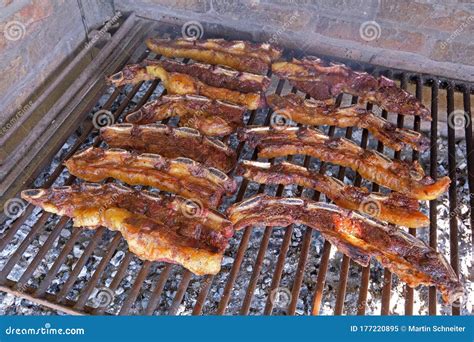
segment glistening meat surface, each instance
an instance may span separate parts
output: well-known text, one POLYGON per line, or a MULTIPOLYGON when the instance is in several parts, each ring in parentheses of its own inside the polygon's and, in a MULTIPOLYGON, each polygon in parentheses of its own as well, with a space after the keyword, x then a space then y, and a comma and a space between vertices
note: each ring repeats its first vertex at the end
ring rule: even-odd
POLYGON ((357 72, 342 64, 333 64, 327 65, 322 60, 311 57, 307 57, 300 60, 294 59, 290 62, 277 62, 272 64, 272 71, 280 77, 288 79, 291 84, 300 90, 308 94, 318 100, 323 100, 336 96, 341 93, 347 93, 359 97, 359 101, 368 101, 378 105, 389 112, 393 112, 405 115, 416 115, 431 121, 431 112, 417 98, 408 92, 398 87, 394 81, 382 76, 377 78, 365 72, 357 72))
POLYGON ((426 150, 430 145, 430 140, 421 133, 411 130, 399 127, 365 109, 355 105, 353 106, 339 108, 335 107, 333 101, 317 101, 313 99, 305 99, 295 94, 290 94, 283 96, 273 94, 266 97, 268 105, 275 111, 274 115, 281 115, 280 121, 292 120, 292 121, 306 125, 315 126, 327 125, 345 128, 348 127, 357 127, 366 129, 377 139, 387 146, 396 151, 400 150, 405 146, 409 146, 415 150, 420 151, 426 150))
POLYGON ((301 166, 285 162, 274 164, 252 161, 242 161, 237 168, 237 174, 241 175, 255 182, 266 184, 278 184, 289 185, 294 184, 313 189, 322 193, 336 204, 343 208, 355 210, 378 219, 384 221, 412 228, 417 228, 425 226, 429 223, 429 218, 420 212, 418 202, 401 194, 393 192, 387 195, 379 193, 371 193, 365 188, 346 185, 336 178, 324 175, 301 166))
POLYGON ((90 182, 99 182, 108 178, 114 178, 131 185, 140 185, 151 186, 161 190, 175 193, 192 200, 198 201, 210 208, 216 208, 220 205, 223 194, 231 194, 236 191, 237 186, 236 182, 221 171, 214 168, 209 168, 188 158, 166 158, 156 154, 139 154, 120 149, 105 149, 92 147, 77 153, 64 163, 71 174, 90 182))
POLYGON ((258 74, 265 74, 270 66, 271 62, 276 60, 281 57, 282 50, 269 44, 265 43, 260 44, 237 40, 229 41, 222 39, 208 39, 204 40, 188 39, 171 39, 149 38, 146 42, 148 48, 152 51, 165 57, 186 58, 190 58, 194 60, 211 64, 221 65, 225 65, 240 71, 245 71, 258 74))
POLYGON ((463 295, 463 287, 455 273, 442 254, 429 247, 422 241, 402 230, 377 223, 355 213, 340 208, 334 205, 294 198, 280 198, 263 195, 258 195, 243 202, 235 204, 228 209, 228 215, 236 230, 255 225, 264 226, 287 226, 293 223, 304 224, 319 231, 333 243, 337 248, 363 266, 367 266, 371 256, 375 258, 408 285, 412 287, 420 285, 434 286, 440 291, 445 302, 452 303, 463 295))
POLYGON ((424 170, 418 162, 410 162, 390 159, 377 151, 364 149, 352 142, 344 138, 331 138, 318 130, 309 128, 289 127, 285 128, 256 127, 240 129, 238 136, 241 141, 247 141, 251 147, 258 147, 259 151, 258 156, 262 158, 273 158, 291 155, 310 155, 323 161, 350 168, 359 173, 363 178, 416 199, 423 200, 431 200, 436 198, 446 191, 450 182, 449 177, 442 177, 435 181, 430 177, 425 175, 424 170))
POLYGON ((246 108, 229 103, 217 100, 213 100, 202 96, 192 95, 168 95, 147 103, 138 110, 126 116, 126 121, 135 124, 147 124, 163 120, 170 117, 176 116, 180 117, 179 125, 193 128, 198 130, 204 134, 210 136, 223 136, 231 134, 239 127, 243 125, 243 118, 246 108))
POLYGON ((109 146, 121 148, 130 149, 140 152, 153 153, 161 155, 168 158, 184 157, 192 159, 207 166, 216 168, 227 173, 235 166, 236 160, 236 155, 234 150, 219 140, 202 135, 199 131, 186 127, 177 128, 161 124, 136 125, 130 124, 116 124, 101 128, 100 135, 109 146))
POLYGON ((139 191, 109 183, 104 185, 96 184, 85 184, 47 189, 30 189, 22 192, 22 198, 46 211, 72 218, 76 227, 96 228, 102 226, 121 233, 127 242, 130 250, 144 260, 178 263, 198 275, 219 273, 223 252, 233 231, 231 223, 219 213, 209 209, 201 208, 195 203, 181 197, 175 196, 166 197, 144 191, 139 191))

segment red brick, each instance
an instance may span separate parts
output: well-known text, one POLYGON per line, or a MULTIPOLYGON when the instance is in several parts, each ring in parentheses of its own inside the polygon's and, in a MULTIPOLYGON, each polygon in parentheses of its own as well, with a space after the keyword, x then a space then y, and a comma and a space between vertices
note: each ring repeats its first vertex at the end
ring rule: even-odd
POLYGON ((454 63, 458 63, 470 65, 474 65, 474 60, 472 57, 474 54, 474 45, 466 44, 458 42, 449 42, 438 40, 433 47, 429 57, 436 61, 446 61, 454 63))

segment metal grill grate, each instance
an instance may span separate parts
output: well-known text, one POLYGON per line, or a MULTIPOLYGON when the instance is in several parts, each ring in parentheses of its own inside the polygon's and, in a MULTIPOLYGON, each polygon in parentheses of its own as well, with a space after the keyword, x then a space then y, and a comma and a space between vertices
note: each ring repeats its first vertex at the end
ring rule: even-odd
MULTIPOLYGON (((330 262, 335 250, 328 242, 322 242, 318 233, 304 226, 300 239, 295 239, 295 225, 282 229, 264 228, 249 228, 236 234, 226 252, 233 260, 230 267, 226 264, 217 276, 198 277, 177 266, 163 263, 142 262, 126 249, 126 245, 120 235, 101 228, 94 231, 72 228, 69 218, 59 218, 28 205, 25 211, 5 232, 0 242, 0 249, 5 251, 14 244, 15 250, 5 259, 0 272, 0 289, 68 313, 113 314, 178 314, 182 303, 193 314, 296 314, 299 300, 308 302, 307 313, 320 314, 326 293, 330 262), (113 301, 109 307, 91 305, 91 299, 100 287, 106 286, 113 293, 127 277, 130 285, 125 294, 113 301), (301 292, 313 253, 318 260, 317 271, 311 285, 301 292), (275 307, 275 295, 282 283, 286 283, 289 300, 285 307, 275 307), (253 305, 256 292, 263 292, 267 299, 262 307, 253 305), (86 275, 86 280, 79 281, 84 267, 94 262, 93 271, 86 275), (87 245, 80 255, 76 255, 75 248, 78 241, 88 241, 87 245), (30 259, 24 260, 24 253, 34 245, 38 246, 30 259), (244 268, 245 257, 249 252, 254 259, 253 264, 244 268), (291 274, 285 271, 286 262, 295 263, 296 269, 291 274), (297 259, 287 261, 289 249, 296 250, 297 259), (52 254, 55 260, 50 267, 45 267, 45 259, 52 254), (125 256, 115 264, 111 263, 120 250, 125 256), (22 268, 19 278, 11 277, 15 268, 22 268), (262 281, 263 275, 271 275, 270 283, 262 281), (146 297, 146 305, 138 304, 138 298, 146 297), (243 276, 245 286, 235 285, 243 276), (25 222, 34 222, 29 229, 24 227, 25 222), (313 250, 323 243, 320 253, 313 250), (69 273, 63 273, 63 268, 70 269, 69 273), (60 235, 65 230, 71 234, 60 235), (22 237, 22 229, 27 231, 22 237)), ((438 158, 448 158, 448 173, 452 180, 449 190, 449 252, 451 265, 458 274, 459 258, 457 209, 458 205, 456 164, 458 159, 455 148, 456 139, 454 129, 448 126, 448 147, 447 156, 438 153, 438 112, 440 91, 446 92, 447 113, 460 109, 470 114, 472 85, 448 80, 439 80, 435 77, 386 69, 366 65, 361 68, 376 75, 380 74, 400 80, 400 86, 406 90, 410 84, 415 84, 417 96, 421 101, 424 87, 431 87, 430 101, 432 115, 430 161, 428 169, 431 176, 436 179, 438 158), (455 109, 454 93, 462 93, 464 107, 455 109)), ((371 270, 375 267, 374 262, 364 268, 351 262, 348 257, 343 256, 339 267, 333 314, 365 314, 371 283, 382 283, 380 315, 391 314, 391 294, 395 279, 389 271, 385 270, 382 278, 371 279, 371 270), (348 291, 358 291, 356 309, 346 310, 348 291), (360 273, 360 281, 356 289, 348 289, 348 278, 351 271, 360 273)), ((118 122, 131 109, 137 109, 152 97, 159 95, 163 91, 158 81, 115 90, 101 98, 108 98, 99 108, 111 111, 118 122)), ((251 184, 244 178, 236 195, 226 205, 239 201, 259 191, 277 195, 310 196, 316 200, 324 200, 318 192, 308 192, 302 188, 275 187, 251 184)), ((90 119, 83 123, 74 134, 75 140, 59 160, 64 161, 86 143, 97 146, 102 144, 90 119)), ((469 193, 474 192, 474 159, 472 137, 472 125, 470 121, 465 131, 467 158, 469 193)), ((74 177, 67 174, 60 162, 40 186, 69 185, 76 181, 74 177)), ((439 201, 429 201, 430 226, 427 242, 436 249, 438 243, 437 208, 439 201)), ((374 191, 378 191, 378 185, 365 183, 359 175, 352 175, 343 167, 332 168, 340 180, 350 179, 355 186, 366 185, 374 191)), ((269 124, 272 112, 267 110, 251 111, 246 124, 269 124)), ((312 158, 287 157, 288 160, 307 166, 318 165, 320 173, 325 173, 332 167, 324 163, 318 163, 312 158)), ((404 298, 404 314, 418 314, 413 306, 416 290, 406 287, 404 298)), ((436 289, 430 287, 428 297, 428 314, 438 314, 436 289)), ((339 129, 331 127, 326 131, 330 136, 341 135, 353 140, 357 129, 339 129)), ((366 147, 371 143, 382 153, 385 147, 380 143, 375 145, 366 129, 360 133, 360 146, 366 147)), ((279 94, 289 91, 298 92, 271 75, 275 92, 279 94)), ((239 157, 247 155, 256 160, 257 154, 240 142, 236 148, 239 157)), ((349 101, 356 104, 357 99, 341 95, 336 102, 349 101)), ((407 127, 403 116, 397 115, 398 127, 407 127)), ((418 117, 411 123, 413 130, 420 130, 420 121, 418 117)), ((452 308, 452 315, 460 314, 460 306, 455 303, 452 308)), ((157 57, 145 51, 138 60, 157 57)), ((419 159, 420 155, 415 150, 409 155, 413 161, 419 159)), ((388 112, 381 111, 382 118, 390 117, 388 112)), ((474 198, 470 197, 471 213, 474 206, 474 198)), ((401 158, 401 153, 394 153, 393 158, 401 158)), ((415 235, 421 231, 412 229, 410 233, 415 235)), ((470 221, 472 228, 473 218, 471 214, 470 221)))

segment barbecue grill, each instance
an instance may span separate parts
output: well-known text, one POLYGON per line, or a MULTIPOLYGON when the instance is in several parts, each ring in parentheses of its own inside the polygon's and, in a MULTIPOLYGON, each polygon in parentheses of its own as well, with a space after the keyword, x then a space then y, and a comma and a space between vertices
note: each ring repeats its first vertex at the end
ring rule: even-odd
MULTIPOLYGON (((385 315, 393 313, 394 303, 403 307, 403 314, 460 314, 470 309, 459 301, 448 307, 442 303, 434 287, 414 289, 398 283, 396 277, 373 261, 368 267, 361 267, 340 253, 311 228, 294 225, 285 228, 253 227, 236 233, 225 253, 222 270, 218 275, 199 277, 176 265, 140 260, 130 252, 120 234, 101 228, 94 230, 72 228, 71 220, 41 211, 33 206, 23 204, 15 218, 4 218, 0 246, 2 251, 0 277, 1 290, 57 310, 72 314, 194 314, 355 314, 362 315, 367 312, 385 315), (368 298, 380 298, 381 306, 368 308, 368 298), (414 305, 416 295, 427 305, 427 311, 414 305), (396 286, 404 287, 402 298, 392 296, 396 286), (334 300, 330 307, 324 304, 329 298, 334 300), (356 274, 356 282, 352 281, 351 274, 356 274)), ((2 186, 7 195, 4 200, 19 198, 19 191, 26 188, 70 185, 78 181, 64 170, 63 161, 85 146, 102 144, 98 134, 98 113, 112 113, 108 121, 121 122, 125 114, 138 109, 146 102, 164 93, 159 81, 151 81, 118 89, 107 86, 103 78, 120 70, 125 64, 138 62, 146 58, 161 58, 147 51, 144 41, 146 37, 158 35, 175 37, 181 34, 181 22, 157 22, 135 17, 132 13, 121 24, 110 40, 98 50, 91 47, 83 52, 45 89, 45 98, 67 77, 82 57, 94 50, 96 55, 80 76, 87 82, 80 88, 74 83, 63 91, 57 102, 40 121, 43 131, 38 127, 7 163, 15 163, 2 186)), ((463 136, 456 136, 454 126, 437 119, 442 97, 446 97, 446 112, 462 111, 470 115, 474 84, 452 79, 388 68, 325 56, 319 56, 329 61, 343 62, 354 68, 397 80, 403 89, 415 89, 417 98, 431 105, 432 120, 429 133, 431 148, 423 154, 412 151, 397 152, 392 157, 422 160, 431 178, 438 178, 438 160, 448 160, 447 173, 452 180, 447 197, 428 202, 430 226, 420 230, 410 229, 410 233, 419 236, 434 248, 438 248, 438 235, 443 228, 437 225, 438 206, 449 203, 449 246, 444 253, 467 287, 473 279, 459 269, 459 259, 470 252, 459 244, 459 236, 468 234, 459 222, 460 187, 468 183, 470 211, 474 208, 474 159, 471 121, 467 120, 463 136), (447 130, 447 150, 439 149, 438 125, 445 125, 447 130), (456 155, 456 144, 463 144, 467 145, 464 155, 456 155), (467 160, 467 171, 459 173, 459 163, 467 160), (455 105, 455 97, 462 97, 462 106, 455 105)), ((221 210, 256 193, 293 197, 303 196, 324 201, 324 196, 300 187, 259 185, 238 177, 239 188, 235 196, 226 199, 221 210)), ((309 157, 294 156, 286 159, 304 166, 319 168, 320 173, 331 172, 341 180, 378 191, 378 185, 368 183, 349 170, 320 163, 309 157)), ((354 140, 362 146, 384 151, 384 146, 369 136, 367 130, 330 128, 321 128, 330 136, 338 135, 354 140)), ((419 131, 422 125, 418 116, 413 120, 381 110, 381 116, 397 123, 398 127, 406 127, 419 131)), ((272 111, 268 109, 250 111, 245 120, 247 124, 272 125, 272 111)), ((226 140, 235 148, 240 159, 257 159, 256 151, 228 136, 226 140)), ((278 94, 298 91, 271 74, 272 90, 278 94)), ((356 103, 358 99, 346 95, 337 97, 337 103, 356 103)), ((306 51, 286 50, 285 56, 302 56, 306 51)), ((203 38, 222 37, 210 27, 203 38)), ((468 213, 470 228, 474 222, 473 216, 468 213)))

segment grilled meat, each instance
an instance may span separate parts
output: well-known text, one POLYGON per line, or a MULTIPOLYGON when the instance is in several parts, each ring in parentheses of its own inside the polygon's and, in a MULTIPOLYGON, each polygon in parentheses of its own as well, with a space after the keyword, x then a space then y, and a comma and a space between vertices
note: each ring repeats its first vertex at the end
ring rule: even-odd
POLYGON ((105 149, 91 147, 72 156, 65 164, 71 174, 90 182, 99 182, 110 177, 131 185, 140 185, 151 186, 165 191, 172 192, 193 200, 202 202, 206 207, 217 208, 220 204, 224 194, 231 194, 235 192, 237 187, 236 182, 221 171, 214 168, 209 168, 188 158, 169 159, 156 154, 138 154, 119 149, 105 149))
POLYGON ((300 154, 309 155, 323 161, 350 168, 357 172, 366 179, 413 198, 421 200, 431 200, 436 198, 446 191, 450 182, 449 177, 444 177, 436 181, 425 174, 421 166, 417 161, 410 163, 406 161, 392 160, 377 151, 364 149, 344 138, 331 138, 316 129, 291 127, 280 129, 275 129, 268 127, 257 127, 240 129, 238 134, 241 141, 246 141, 253 147, 258 147, 259 151, 258 156, 262 158, 272 158, 300 154))
POLYGON ((180 73, 189 75, 210 86, 220 88, 225 88, 244 93, 254 93, 263 92, 267 90, 270 84, 270 80, 268 77, 234 70, 220 66, 198 63, 192 63, 188 64, 173 60, 144 60, 143 63, 126 65, 123 70, 107 78, 108 83, 117 86, 121 86, 127 84, 135 84, 144 81, 156 79, 156 75, 151 74, 147 72, 147 67, 152 66, 160 66, 168 72, 180 73))
POLYGON ((371 134, 385 145, 396 151, 401 150, 404 145, 411 146, 414 150, 423 151, 429 148, 430 144, 430 140, 422 134, 409 129, 399 128, 395 125, 365 109, 357 106, 352 106, 340 108, 335 107, 331 101, 318 101, 311 99, 305 99, 295 94, 289 94, 285 96, 280 96, 276 94, 267 96, 266 100, 269 106, 274 110, 275 114, 280 115, 285 119, 289 119, 295 122, 312 126, 329 125, 343 128, 356 126, 367 129, 371 134))
POLYGON ((169 158, 183 157, 192 159, 207 166, 216 168, 227 173, 235 166, 236 160, 236 155, 234 150, 219 140, 204 136, 196 130, 186 127, 177 128, 161 124, 136 125, 130 124, 117 124, 101 128, 100 134, 104 141, 112 147, 131 149, 140 152, 159 154, 164 157, 169 158))
POLYGON ((22 198, 52 213, 72 217, 75 227, 96 228, 103 225, 111 230, 120 232, 127 242, 130 250, 143 260, 162 261, 179 264, 198 275, 219 273, 223 252, 233 232, 231 223, 222 215, 215 211, 201 207, 198 204, 178 196, 166 197, 144 191, 139 191, 109 183, 110 184, 85 184, 47 189, 30 189, 22 192, 22 198))
POLYGON ((419 207, 417 200, 407 197, 398 193, 391 193, 387 195, 379 193, 371 193, 365 188, 346 185, 338 179, 315 172, 301 166, 285 162, 274 164, 252 161, 243 161, 237 168, 237 174, 259 183, 268 184, 281 184, 286 185, 295 184, 316 190, 324 194, 336 204, 343 208, 354 210, 384 221, 412 228, 417 228, 425 226, 429 223, 428 217, 418 211, 419 207))
POLYGON ((237 70, 260 74, 265 74, 270 66, 271 62, 276 60, 281 57, 282 50, 265 43, 261 44, 257 44, 245 41, 227 41, 223 39, 209 39, 205 40, 183 39, 172 39, 149 38, 146 42, 148 48, 152 51, 165 57, 188 58, 205 63, 225 65, 237 70))
POLYGON ((244 107, 239 106, 217 100, 212 100, 205 97, 193 95, 173 95, 169 96, 163 96, 156 100, 147 103, 137 111, 131 113, 126 116, 126 121, 135 124, 146 124, 156 122, 174 116, 180 116, 179 125, 194 128, 206 135, 211 136, 223 136, 231 134, 239 127, 243 125, 243 116, 246 110, 244 107))
MULTIPOLYGON (((245 74, 249 76, 245 76, 229 75, 230 71, 222 68, 213 67, 213 70, 206 69, 204 66, 196 66, 192 68, 188 65, 172 61, 166 61, 146 60, 140 64, 134 64, 126 66, 122 71, 107 78, 108 83, 118 86, 125 84, 134 84, 142 81, 154 79, 161 79, 169 94, 185 95, 190 94, 201 95, 210 98, 229 102, 244 106, 252 110, 262 107, 265 104, 264 99, 260 92, 243 92, 234 88, 239 88, 247 90, 258 83, 252 79, 253 75, 245 74), (205 73, 199 73, 194 70, 199 68, 210 74, 204 77, 205 73), (204 80, 212 80, 211 84, 205 82, 204 80), (176 70, 186 71, 187 73, 175 71, 176 70), (225 86, 232 86, 232 88, 226 88, 225 86)), ((260 86, 265 87, 263 84, 266 80, 262 80, 260 86)))
POLYGON ((228 209, 228 215, 237 230, 251 225, 274 226, 286 226, 294 223, 303 224, 320 231, 331 243, 335 243, 337 248, 363 266, 368 266, 370 257, 374 257, 385 267, 395 274, 410 287, 415 287, 421 284, 429 286, 434 286, 440 291, 445 302, 451 303, 463 295, 463 287, 455 273, 442 254, 429 247, 422 241, 402 230, 378 223, 357 214, 338 207, 334 205, 294 198, 278 198, 265 195, 258 195, 243 202, 235 204, 228 209))
POLYGON ((382 76, 378 79, 364 72, 357 72, 342 64, 334 64, 326 65, 319 59, 308 57, 301 60, 294 59, 290 62, 277 62, 272 65, 272 71, 280 77, 288 79, 290 83, 298 89, 308 94, 318 100, 323 100, 336 96, 341 93, 347 93, 355 96, 359 96, 359 100, 371 102, 390 112, 394 112, 404 115, 418 115, 427 120, 431 120, 431 112, 416 97, 404 90, 398 87, 394 81, 382 76))

